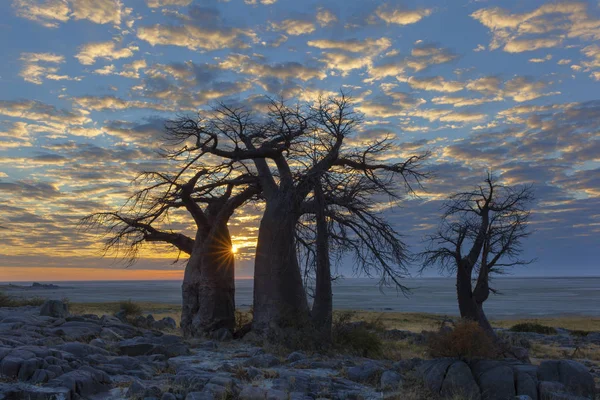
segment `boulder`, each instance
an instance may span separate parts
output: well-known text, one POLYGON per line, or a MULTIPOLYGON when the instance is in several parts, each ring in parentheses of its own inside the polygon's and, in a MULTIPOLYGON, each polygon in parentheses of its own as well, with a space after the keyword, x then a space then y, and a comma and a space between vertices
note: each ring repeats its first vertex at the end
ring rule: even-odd
POLYGON ((301 352, 296 351, 289 354, 286 359, 287 362, 294 362, 306 359, 307 358, 305 354, 301 352))
POLYGON ((159 330, 170 329, 174 330, 178 327, 176 322, 173 318, 169 317, 166 317, 162 319, 152 323, 152 328, 155 329, 159 330))
POLYGON ((456 361, 448 368, 440 390, 440 394, 443 397, 463 396, 468 399, 473 400, 477 400, 481 399, 480 390, 474 378, 468 365, 462 361, 456 361))
POLYGON ((68 305, 58 300, 48 300, 43 303, 40 309, 40 316, 47 316, 57 318, 64 318, 69 316, 68 305))
POLYGON ((388 370, 382 373, 380 380, 380 388, 384 391, 397 391, 402 381, 402 376, 398 373, 394 371, 388 370))
POLYGON ((367 383, 374 383, 380 380, 380 374, 384 371, 383 367, 378 363, 372 361, 368 361, 362 365, 348 368, 347 373, 348 379, 356 382, 367 383))
POLYGON ((266 397, 266 391, 265 389, 248 385, 244 387, 240 392, 238 398, 241 400, 264 400, 266 397))
POLYGON ((162 335, 164 336, 152 337, 137 337, 120 341, 117 346, 120 354, 134 357, 143 355, 162 354, 169 358, 174 357, 181 356, 189 354, 189 350, 180 337, 172 335, 162 335))
POLYGON ((593 399, 595 395, 595 388, 594 379, 587 368, 582 364, 572 360, 552 360, 542 362, 538 369, 537 374, 539 381, 550 381, 559 382, 565 386, 566 390, 570 394, 589 398, 593 399))
POLYGON ((98 393, 104 392, 109 390, 111 381, 107 374, 88 366, 84 366, 76 370, 64 374, 48 382, 47 387, 64 387, 68 388, 72 396, 78 395, 85 398, 98 393))
POLYGON ((276 357, 270 354, 261 354, 250 358, 250 359, 246 360, 245 365, 247 366, 251 366, 259 368, 268 368, 276 366, 281 364, 280 360, 276 357))
POLYGON ((451 359, 442 359, 436 359, 424 361, 416 370, 416 374, 418 378, 422 379, 426 387, 431 391, 435 393, 439 393, 441 389, 447 369, 457 360, 451 359))
POLYGON ((483 400, 505 400, 514 398, 516 394, 513 369, 507 365, 500 365, 502 366, 497 366, 482 373, 479 377, 479 385, 481 394, 483 400))

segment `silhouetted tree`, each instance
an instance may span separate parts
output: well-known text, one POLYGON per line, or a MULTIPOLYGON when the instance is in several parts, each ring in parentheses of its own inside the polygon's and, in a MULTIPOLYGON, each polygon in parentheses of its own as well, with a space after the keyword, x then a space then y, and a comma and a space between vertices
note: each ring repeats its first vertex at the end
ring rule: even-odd
POLYGON ((130 265, 136 261, 141 246, 150 242, 162 242, 170 245, 189 256, 185 270, 182 288, 182 309, 181 326, 185 336, 200 336, 223 328, 233 331, 235 325, 234 274, 234 262, 231 239, 227 224, 230 217, 236 209, 257 196, 260 192, 255 178, 244 170, 241 164, 224 163, 211 165, 197 163, 204 154, 197 149, 184 147, 165 154, 179 168, 175 173, 145 172, 135 181, 145 186, 135 193, 119 211, 92 214, 82 220, 83 225, 101 229, 106 236, 105 247, 106 252, 114 251, 125 258, 130 265), (168 228, 173 211, 185 209, 195 224, 195 233, 189 236, 168 228))
MULTIPOLYGON (((377 158, 362 157, 355 152, 355 143, 344 142, 356 131, 363 118, 354 112, 348 98, 342 93, 338 98, 321 99, 315 105, 289 106, 282 102, 270 101, 267 113, 253 112, 243 107, 219 106, 210 118, 181 118, 168 126, 168 135, 186 146, 201 152, 206 156, 215 157, 235 163, 248 162, 255 168, 247 170, 258 179, 265 208, 259 227, 254 276, 254 311, 253 328, 258 331, 268 331, 289 323, 302 324, 311 320, 296 249, 296 231, 299 219, 304 214, 305 202, 321 178, 332 170, 359 172, 375 182, 387 179, 386 175, 407 173, 405 164, 384 164, 377 158), (381 177, 379 171, 386 171, 381 177)), ((365 154, 383 155, 383 151, 365 154)))
POLYGON ((531 186, 517 187, 501 185, 489 172, 484 185, 478 186, 475 190, 457 193, 451 196, 444 206, 444 213, 438 231, 428 237, 429 246, 422 254, 424 261, 424 268, 436 265, 442 270, 456 274, 456 286, 458 302, 461 317, 477 321, 481 327, 491 335, 495 336, 483 310, 483 304, 494 290, 490 286, 490 275, 504 272, 504 268, 529 264, 534 260, 525 260, 518 258, 522 251, 523 239, 530 235, 528 224, 530 213, 530 204, 534 198, 531 186))
POLYGON ((395 202, 399 202, 405 193, 414 193, 412 185, 419 185, 427 175, 422 169, 422 162, 428 154, 413 156, 400 163, 393 164, 376 162, 397 150, 388 138, 357 147, 318 181, 313 189, 312 198, 306 201, 303 207, 304 214, 299 223, 297 243, 303 259, 307 278, 313 273, 315 285, 312 319, 316 327, 321 330, 325 338, 330 335, 332 315, 331 257, 339 261, 353 259, 355 272, 371 276, 375 274, 380 276, 382 285, 391 284, 405 292, 402 280, 408 273, 406 266, 409 256, 400 234, 386 220, 380 209, 386 205, 391 208, 395 202))

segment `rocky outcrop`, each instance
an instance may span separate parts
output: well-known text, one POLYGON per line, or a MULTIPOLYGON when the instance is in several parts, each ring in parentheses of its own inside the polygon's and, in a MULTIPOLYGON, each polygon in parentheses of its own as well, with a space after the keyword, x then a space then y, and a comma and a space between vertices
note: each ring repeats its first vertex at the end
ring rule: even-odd
POLYGON ((416 370, 417 375, 429 390, 443 398, 451 398, 456 395, 461 395, 474 400, 511 400, 518 396, 535 400, 559 400, 594 399, 595 393, 594 380, 588 369, 583 365, 573 360, 548 361, 542 362, 540 366, 525 364, 515 360, 488 360, 466 361, 455 359, 435 359, 423 362, 416 370))
POLYGON ((40 313, 41 316, 46 316, 58 318, 65 318, 69 316, 68 305, 58 300, 48 300, 41 306, 40 313))

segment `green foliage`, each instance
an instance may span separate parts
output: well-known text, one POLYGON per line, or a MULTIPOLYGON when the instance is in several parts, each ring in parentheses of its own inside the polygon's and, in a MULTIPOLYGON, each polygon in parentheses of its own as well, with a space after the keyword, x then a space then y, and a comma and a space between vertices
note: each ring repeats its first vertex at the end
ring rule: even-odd
POLYGON ((380 330, 382 325, 377 323, 355 323, 351 322, 354 316, 353 312, 344 312, 336 315, 332 325, 332 343, 335 348, 342 352, 347 352, 364 357, 375 358, 381 357, 383 353, 383 343, 376 331, 380 330))
POLYGON ((460 320, 452 330, 445 330, 430 334, 428 341, 428 348, 429 354, 433 357, 448 357, 471 358, 495 358, 499 356, 499 350, 493 339, 481 328, 477 322, 468 320, 460 320))
POLYGON ((120 301, 119 304, 119 311, 123 311, 125 313, 125 317, 133 317, 141 315, 143 310, 142 310, 141 306, 136 303, 132 302, 130 298, 129 300, 125 301, 120 301))
POLYGON ((521 323, 517 324, 510 328, 510 331, 515 332, 530 332, 548 335, 553 335, 557 333, 554 328, 545 326, 538 323, 521 323))

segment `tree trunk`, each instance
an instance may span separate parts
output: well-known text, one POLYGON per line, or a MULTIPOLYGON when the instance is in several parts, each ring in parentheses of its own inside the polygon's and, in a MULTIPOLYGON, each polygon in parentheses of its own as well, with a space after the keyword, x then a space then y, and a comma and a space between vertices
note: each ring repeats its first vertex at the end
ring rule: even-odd
POLYGON ((469 320, 476 321, 485 332, 495 338, 496 336, 483 310, 483 302, 478 302, 472 291, 471 277, 467 270, 464 266, 459 266, 457 272, 457 282, 456 284, 459 309, 461 317, 469 320))
POLYGON ((329 253, 329 239, 327 222, 325 214, 325 206, 321 187, 317 184, 315 187, 315 199, 317 204, 316 223, 317 236, 316 239, 316 272, 315 295, 312 310, 312 319, 316 327, 319 331, 323 339, 327 341, 331 341, 332 315, 332 296, 331 273, 329 253))
POLYGON ((297 217, 290 208, 290 201, 268 202, 259 229, 255 262, 254 283, 254 305, 253 330, 264 333, 279 328, 290 326, 303 326, 309 319, 308 305, 297 258, 295 243, 295 232, 297 217))
POLYGON ((226 329, 232 332, 235 326, 235 302, 234 259, 231 250, 231 239, 226 223, 216 223, 205 237, 196 240, 196 244, 186 268, 182 289, 182 314, 181 325, 184 335, 188 337, 196 337, 205 335, 222 328, 226 329))

